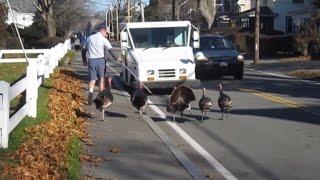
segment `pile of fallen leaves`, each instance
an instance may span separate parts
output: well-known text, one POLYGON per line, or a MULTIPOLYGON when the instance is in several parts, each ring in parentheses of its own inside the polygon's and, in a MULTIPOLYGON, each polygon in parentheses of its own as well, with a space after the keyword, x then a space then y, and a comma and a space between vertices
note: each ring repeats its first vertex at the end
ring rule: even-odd
POLYGON ((51 90, 49 94, 49 111, 51 119, 40 124, 26 129, 28 133, 28 137, 21 145, 17 151, 12 153, 10 157, 14 161, 18 162, 14 164, 4 166, 3 175, 15 176, 19 179, 65 179, 66 175, 67 161, 69 140, 75 136, 79 137, 82 141, 88 141, 88 136, 85 131, 85 127, 87 124, 81 114, 85 114, 81 108, 84 103, 83 90, 82 92, 81 82, 75 78, 73 70, 59 70, 53 74, 51 90))
POLYGON ((315 69, 313 70, 295 70, 288 73, 288 75, 289 75, 305 79, 316 80, 320 80, 320 69, 315 69))

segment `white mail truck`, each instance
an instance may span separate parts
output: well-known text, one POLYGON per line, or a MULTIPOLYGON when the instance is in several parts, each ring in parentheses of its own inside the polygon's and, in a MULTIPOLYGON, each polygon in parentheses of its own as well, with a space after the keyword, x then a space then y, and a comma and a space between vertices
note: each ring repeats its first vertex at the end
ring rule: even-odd
POLYGON ((141 82, 149 88, 169 88, 181 84, 193 85, 199 83, 195 77, 195 61, 193 52, 193 48, 199 48, 199 30, 188 21, 163 21, 161 22, 137 22, 127 23, 125 28, 121 32, 121 48, 125 59, 122 64, 122 71, 121 75, 125 83, 129 85, 135 82, 141 82))

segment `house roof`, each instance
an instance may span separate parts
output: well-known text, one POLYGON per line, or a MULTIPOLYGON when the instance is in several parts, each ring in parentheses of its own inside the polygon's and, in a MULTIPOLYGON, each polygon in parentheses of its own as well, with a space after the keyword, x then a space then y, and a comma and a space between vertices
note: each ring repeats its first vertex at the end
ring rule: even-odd
MULTIPOLYGON (((261 6, 260 9, 260 17, 274 17, 278 15, 272 11, 268 6, 261 6)), ((251 8, 253 9, 250 9, 246 11, 240 13, 234 16, 234 18, 251 17, 255 17, 255 14, 256 8, 251 8)))

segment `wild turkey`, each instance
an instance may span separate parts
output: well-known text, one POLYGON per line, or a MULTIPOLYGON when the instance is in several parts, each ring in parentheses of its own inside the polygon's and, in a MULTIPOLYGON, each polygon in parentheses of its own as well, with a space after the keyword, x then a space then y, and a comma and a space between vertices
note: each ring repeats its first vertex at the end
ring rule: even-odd
POLYGON ((210 112, 210 110, 213 105, 211 98, 210 98, 206 96, 205 95, 206 90, 203 86, 202 90, 203 90, 202 98, 199 101, 199 107, 202 112, 202 117, 201 122, 203 123, 204 116, 207 116, 207 112, 210 112))
POLYGON ((220 95, 218 100, 218 104, 221 110, 222 114, 221 120, 223 120, 223 115, 225 112, 227 119, 228 117, 229 110, 232 108, 232 103, 231 99, 227 94, 223 93, 222 86, 222 84, 218 84, 219 88, 220 95))
POLYGON ((135 90, 132 92, 130 100, 131 100, 132 105, 136 108, 137 108, 138 111, 141 116, 142 112, 145 108, 147 104, 148 99, 145 93, 144 92, 142 83, 141 82, 138 84, 136 84, 135 90))
POLYGON ((113 96, 111 92, 110 85, 108 85, 103 91, 99 92, 97 96, 96 97, 93 102, 95 103, 96 108, 102 112, 102 120, 105 120, 105 112, 108 107, 112 104, 113 100, 113 96))
POLYGON ((181 112, 181 116, 183 116, 183 111, 186 109, 191 109, 190 103, 195 100, 195 96, 191 88, 184 86, 181 85, 181 86, 176 87, 171 94, 168 100, 166 108, 168 113, 169 112, 174 113, 173 122, 175 122, 175 116, 176 112, 181 112))

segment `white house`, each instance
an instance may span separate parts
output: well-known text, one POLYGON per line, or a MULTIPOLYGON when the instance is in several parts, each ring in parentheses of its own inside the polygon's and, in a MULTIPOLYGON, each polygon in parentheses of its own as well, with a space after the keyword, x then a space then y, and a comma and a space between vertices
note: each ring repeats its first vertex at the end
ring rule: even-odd
POLYGON ((251 9, 251 0, 238 0, 238 2, 236 4, 236 8, 238 13, 240 13, 248 10, 251 9))
POLYGON ((222 15, 226 15, 226 14, 230 15, 231 14, 235 14, 251 9, 251 0, 216 0, 216 5, 217 13, 222 15))
POLYGON ((229 26, 230 22, 230 17, 232 17, 234 15, 250 9, 251 9, 251 0, 216 0, 217 19, 218 26, 221 26, 222 24, 226 24, 226 26, 229 26))
MULTIPOLYGON (((261 6, 268 6, 277 15, 274 20, 274 29, 282 31, 286 33, 293 33, 297 31, 300 24, 311 17, 311 13, 314 8, 312 4, 313 0, 262 0, 261 6)), ((255 1, 253 0, 254 1, 253 5, 255 6, 255 1)))
POLYGON ((12 14, 11 11, 8 11, 8 16, 6 21, 4 22, 9 25, 15 22, 17 25, 17 27, 23 29, 31 25, 33 25, 32 24, 34 20, 34 13, 25 13, 17 12, 19 11, 15 8, 12 8, 12 14))
MULTIPOLYGON (((261 27, 264 31, 268 31, 272 30, 281 31, 285 33, 295 33, 298 29, 301 24, 311 17, 312 11, 313 13, 314 8, 312 4, 313 0, 261 0, 261 15, 260 13, 261 21, 261 27)), ((248 27, 252 27, 254 19, 255 4, 256 0, 251 0, 251 9, 238 14, 238 22, 243 22, 245 18, 247 20, 251 22, 246 23, 248 27)))

